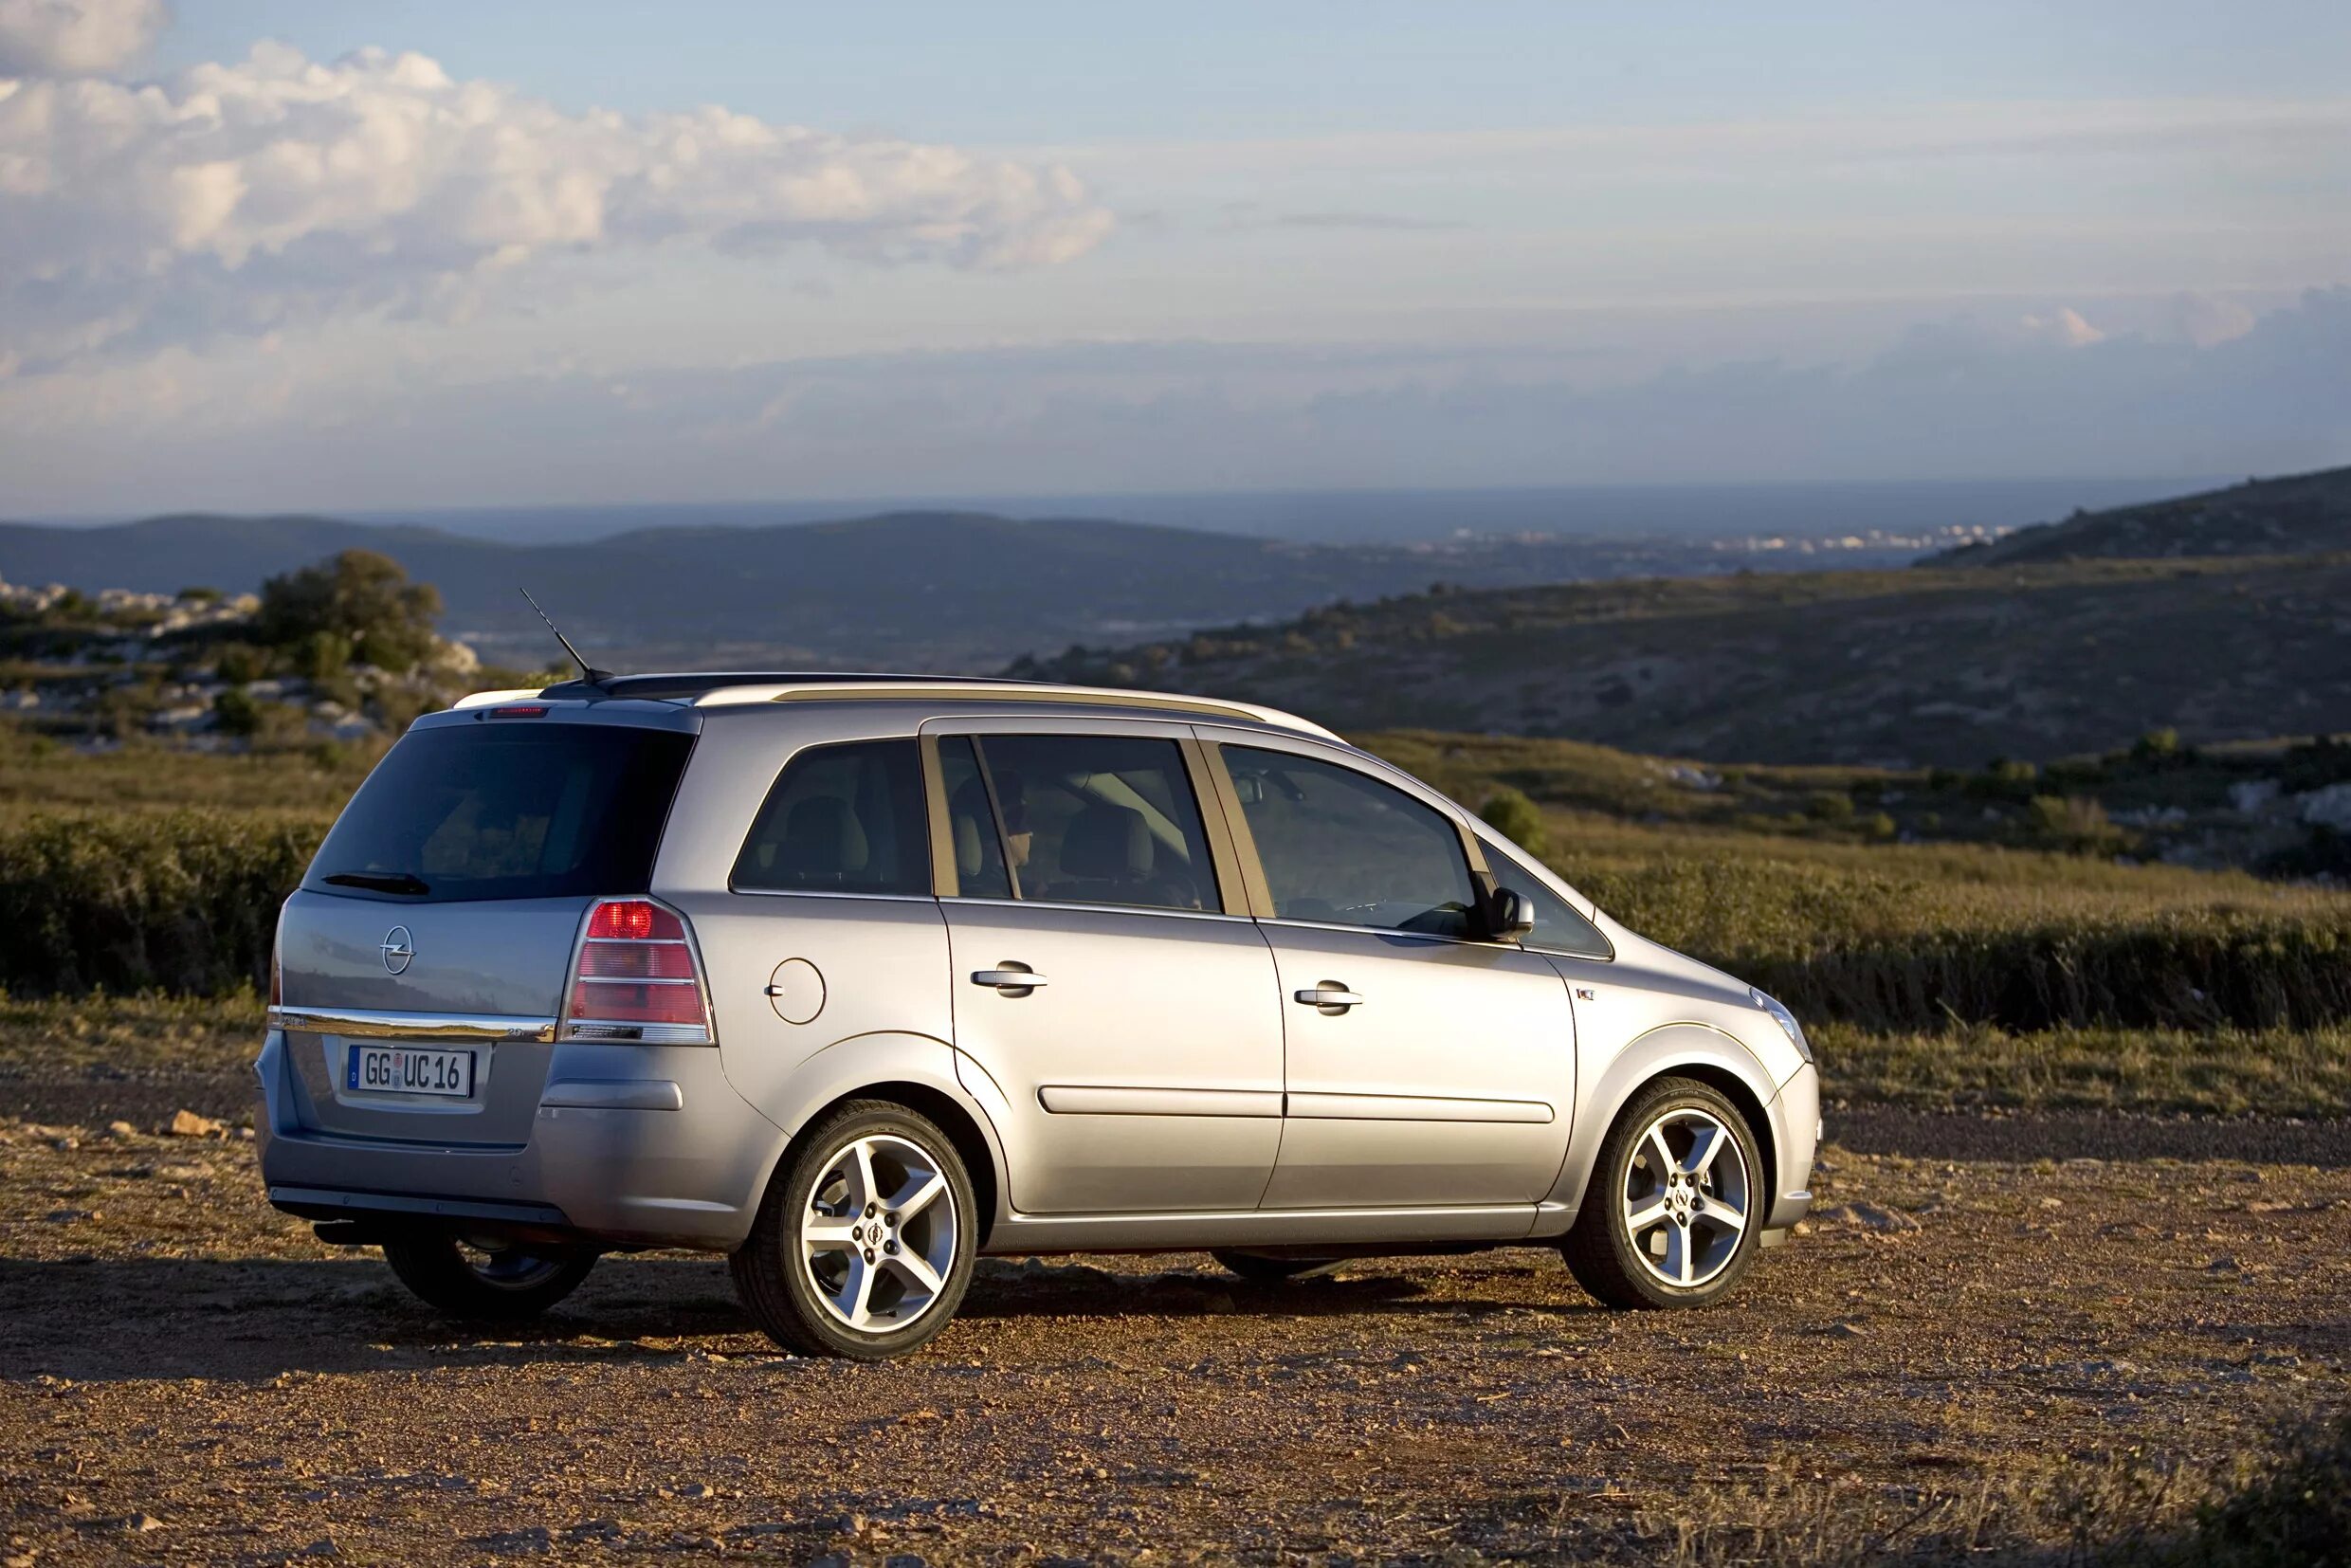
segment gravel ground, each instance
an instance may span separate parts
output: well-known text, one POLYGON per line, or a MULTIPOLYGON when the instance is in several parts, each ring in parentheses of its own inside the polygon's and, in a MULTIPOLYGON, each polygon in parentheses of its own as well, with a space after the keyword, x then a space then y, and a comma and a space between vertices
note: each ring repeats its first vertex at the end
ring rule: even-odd
POLYGON ((1705 1314, 1630 1317, 1596 1310, 1547 1251, 1350 1264, 1337 1277, 1255 1291, 1196 1255, 983 1263, 962 1317, 926 1355, 880 1368, 786 1358, 745 1327, 719 1261, 670 1254, 608 1259, 575 1297, 529 1331, 477 1332, 438 1322, 402 1293, 373 1255, 330 1249, 262 1203, 246 1141, 0 1125, 0 1524, 8 1562, 165 1562, 594 1560, 649 1553, 859 1560, 1622 1558, 1745 1559, 1755 1520, 1815 1531, 1883 1521, 1855 1551, 2066 1541, 2068 1500, 2137 1466, 2201 1472, 2259 1441, 2269 1425, 2351 1396, 2351 1172, 2335 1165, 1932 1159, 1827 1150, 1819 1220, 1762 1263, 1731 1304, 1705 1314))

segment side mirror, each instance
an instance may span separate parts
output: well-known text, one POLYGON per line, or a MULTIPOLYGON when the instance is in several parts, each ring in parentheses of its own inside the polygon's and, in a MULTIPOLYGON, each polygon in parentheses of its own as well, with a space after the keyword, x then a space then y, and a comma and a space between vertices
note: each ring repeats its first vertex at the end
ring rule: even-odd
POLYGON ((1500 941, 1521 941, 1533 933, 1536 922, 1534 905, 1525 895, 1506 887, 1497 887, 1489 898, 1486 922, 1486 934, 1489 939, 1500 941))

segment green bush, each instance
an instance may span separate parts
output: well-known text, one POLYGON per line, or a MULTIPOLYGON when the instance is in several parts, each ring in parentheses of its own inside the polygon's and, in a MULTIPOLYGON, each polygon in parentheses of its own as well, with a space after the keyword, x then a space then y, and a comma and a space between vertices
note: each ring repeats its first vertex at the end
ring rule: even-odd
POLYGON ((1480 812, 1482 819, 1529 853, 1540 857, 1547 852, 1547 836, 1541 812, 1531 798, 1518 789, 1505 786, 1494 792, 1486 800, 1480 812))
POLYGON ((2241 1487, 2199 1508, 2192 1531, 2158 1559, 2179 1568, 2313 1568, 2344 1562, 2346 1542, 2351 1541, 2351 1414, 2293 1432, 2241 1487))
POLYGON ((210 995, 264 982, 279 905, 298 883, 327 824, 321 820, 187 811, 143 816, 126 813, 37 814, 0 826, 0 926, 9 937, 0 947, 0 991, 29 995, 150 989, 210 995))
POLYGON ((244 686, 233 686, 218 693, 213 702, 214 721, 220 732, 230 737, 250 738, 262 728, 261 706, 244 686))
MULTIPOLYGON (((1567 872, 1583 892, 1632 929, 1764 988, 1802 1015, 1887 1030, 1930 1030, 1966 1022, 2016 1030, 2102 1027, 2198 1029, 2318 1028, 2351 1021, 2351 903, 2335 899, 2294 903, 2167 903, 2057 884, 1969 884, 1808 861, 1711 857, 1687 852, 1630 864, 1612 860, 1567 872)), ((2014 856, 2019 873, 2048 874, 2037 857, 2014 856)))

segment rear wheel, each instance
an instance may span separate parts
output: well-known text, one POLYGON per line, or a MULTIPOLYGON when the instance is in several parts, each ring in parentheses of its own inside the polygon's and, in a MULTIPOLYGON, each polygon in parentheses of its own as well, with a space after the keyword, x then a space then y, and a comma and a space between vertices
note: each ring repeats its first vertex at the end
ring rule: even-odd
POLYGON ((730 1260, 738 1294, 756 1325, 785 1348, 804 1354, 878 1360, 915 1351, 935 1337, 952 1318, 968 1285, 976 1243, 977 1214, 973 1187, 952 1141, 931 1121, 893 1102, 859 1101, 846 1104, 811 1131, 771 1183, 750 1235, 730 1260))
POLYGON ((1768 1187, 1755 1134, 1722 1093, 1696 1080, 1668 1077, 1645 1086, 1630 1101, 1603 1144, 1576 1223, 1561 1246, 1567 1264, 1584 1288, 1604 1304, 1628 1309, 1709 1305, 1732 1289, 1753 1262, 1766 1211, 1768 1187))
POLYGON ((515 1243, 488 1247, 448 1233, 422 1231, 384 1242, 382 1251, 393 1273, 413 1295, 449 1316, 478 1322, 517 1322, 535 1317, 571 1294, 587 1276, 596 1261, 595 1253, 515 1243))
POLYGON ((1251 1285, 1270 1285, 1326 1273, 1338 1267, 1340 1260, 1281 1257, 1231 1249, 1212 1249, 1212 1254, 1219 1265, 1251 1285))

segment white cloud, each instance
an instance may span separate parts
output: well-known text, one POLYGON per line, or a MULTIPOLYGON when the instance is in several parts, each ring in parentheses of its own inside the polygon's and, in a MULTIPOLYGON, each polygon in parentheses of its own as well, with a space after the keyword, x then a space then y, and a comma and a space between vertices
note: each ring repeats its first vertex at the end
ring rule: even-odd
POLYGON ((2020 326, 2028 337, 2065 347, 2079 348, 2102 341, 2107 336, 2070 307, 2062 307, 2049 315, 2029 314, 2020 319, 2020 326))
POLYGON ((2180 337, 2199 347, 2211 347, 2241 337, 2252 330, 2257 319, 2252 311, 2240 302, 2196 293, 2181 293, 2172 302, 2173 326, 2180 337))
POLYGON ((1066 168, 978 157, 950 146, 838 136, 714 108, 632 117, 598 111, 574 115, 494 82, 456 81, 424 55, 368 50, 324 64, 281 45, 261 45, 242 64, 199 65, 157 85, 34 75, 0 82, 0 353, 39 367, 106 350, 143 352, 222 334, 254 334, 337 313, 403 310, 453 314, 517 286, 520 269, 566 254, 691 244, 756 256, 809 243, 866 263, 930 261, 966 268, 1042 267, 1078 256, 1103 237, 1113 221, 1066 168))
POLYGON ((115 71, 143 54, 170 19, 165 0, 0 0, 0 74, 18 73, 47 76, 84 76, 115 71))

